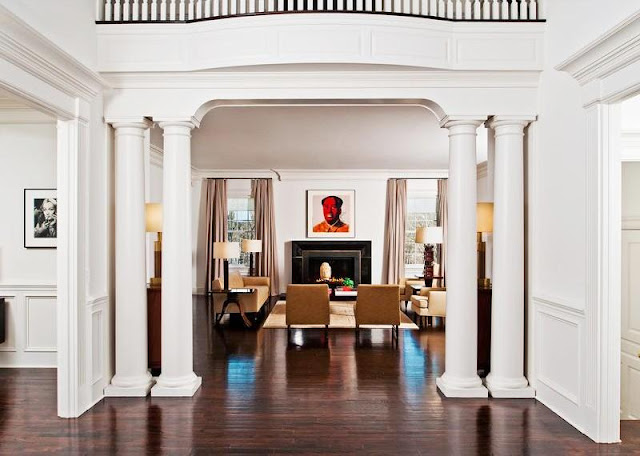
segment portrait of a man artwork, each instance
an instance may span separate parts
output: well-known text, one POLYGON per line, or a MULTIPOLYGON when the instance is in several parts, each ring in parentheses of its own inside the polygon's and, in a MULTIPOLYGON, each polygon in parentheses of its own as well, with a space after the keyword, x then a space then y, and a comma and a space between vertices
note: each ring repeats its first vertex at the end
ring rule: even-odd
POLYGON ((307 190, 307 237, 312 238, 347 237, 355 237, 355 190, 307 190))

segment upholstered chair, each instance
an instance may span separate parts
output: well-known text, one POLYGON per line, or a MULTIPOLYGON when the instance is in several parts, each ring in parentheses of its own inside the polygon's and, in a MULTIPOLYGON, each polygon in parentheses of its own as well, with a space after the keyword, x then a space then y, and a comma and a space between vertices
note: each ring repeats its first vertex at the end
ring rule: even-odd
POLYGON ((286 323, 288 331, 288 336, 292 325, 324 325, 326 331, 330 322, 330 313, 329 290, 327 284, 292 284, 287 286, 286 305, 286 323))
POLYGON ((399 298, 399 285, 376 285, 360 284, 357 289, 358 293, 357 299, 354 311, 356 324, 356 335, 359 335, 359 325, 392 325, 392 337, 397 339, 398 335, 398 328, 400 324, 400 310, 398 306, 399 298))
POLYGON ((412 296, 411 301, 411 309, 414 313, 415 319, 419 319, 419 326, 422 327, 425 317, 427 325, 431 317, 435 316, 440 317, 446 317, 446 288, 426 287, 420 291, 420 296, 412 296))

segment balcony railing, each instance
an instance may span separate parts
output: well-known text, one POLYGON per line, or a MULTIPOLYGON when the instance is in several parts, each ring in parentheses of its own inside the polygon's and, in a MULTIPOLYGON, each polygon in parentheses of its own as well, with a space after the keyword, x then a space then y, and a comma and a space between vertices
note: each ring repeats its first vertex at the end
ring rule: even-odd
POLYGON ((96 23, 157 23, 176 22, 183 23, 231 17, 289 13, 352 13, 381 14, 420 17, 453 21, 507 21, 512 22, 539 21, 539 0, 96 0, 96 23))

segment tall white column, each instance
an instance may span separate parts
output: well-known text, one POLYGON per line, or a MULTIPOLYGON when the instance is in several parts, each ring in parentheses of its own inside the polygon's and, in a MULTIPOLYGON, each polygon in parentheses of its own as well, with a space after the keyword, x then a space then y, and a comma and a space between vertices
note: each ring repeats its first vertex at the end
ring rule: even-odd
POLYGON ((524 375, 524 282, 525 278, 524 263, 524 127, 532 120, 520 117, 510 118, 497 116, 491 120, 490 125, 495 131, 494 223, 494 240, 491 351, 491 370, 485 381, 486 386, 493 397, 526 398, 534 398, 534 392, 524 375))
POLYGON ((145 190, 144 167, 144 133, 151 123, 141 118, 135 121, 111 122, 115 130, 115 177, 116 181, 115 212, 115 374, 110 383, 105 389, 105 396, 147 396, 152 385, 152 377, 148 371, 147 336, 147 308, 145 254, 145 190))
POLYGON ((477 374, 477 268, 476 245, 476 210, 477 194, 476 147, 477 127, 486 119, 457 117, 459 118, 446 117, 440 125, 449 129, 448 225, 447 262, 447 296, 445 348, 445 373, 437 379, 437 387, 446 397, 487 397, 487 391, 477 374))
POLYGON ((191 232, 191 130, 198 125, 191 120, 159 122, 164 131, 163 188, 163 244, 162 267, 163 272, 161 297, 162 301, 161 350, 162 361, 161 374, 151 392, 152 396, 193 396, 202 383, 201 377, 197 377, 193 371, 192 263, 191 232))

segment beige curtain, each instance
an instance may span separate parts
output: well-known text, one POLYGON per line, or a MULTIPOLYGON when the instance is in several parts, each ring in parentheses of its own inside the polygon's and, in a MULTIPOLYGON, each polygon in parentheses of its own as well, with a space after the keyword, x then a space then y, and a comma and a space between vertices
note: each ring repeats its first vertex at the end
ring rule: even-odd
POLYGON ((397 284, 404 275, 404 256, 407 203, 407 190, 406 179, 390 179, 387 183, 387 196, 385 220, 385 241, 383 257, 383 282, 389 284, 397 284))
POLYGON ((257 255, 257 261, 256 270, 258 276, 269 276, 271 285, 271 295, 277 295, 279 291, 277 247, 275 220, 275 213, 273 191, 273 184, 271 179, 257 179, 252 181, 252 194, 255 204, 256 234, 256 238, 262 240, 262 245, 263 251, 257 255))
POLYGON ((206 220, 207 226, 206 249, 206 257, 205 288, 206 292, 211 292, 212 282, 217 278, 221 278, 223 274, 223 260, 213 260, 213 248, 214 242, 223 242, 227 241, 227 200, 226 179, 207 179, 206 184, 206 220))
POLYGON ((446 287, 446 261, 447 239, 448 229, 447 212, 448 208, 447 197, 447 179, 439 179, 438 182, 437 207, 436 208, 437 226, 443 226, 443 242, 439 248, 438 257, 438 262, 440 265, 440 274, 443 278, 442 282, 446 287))

